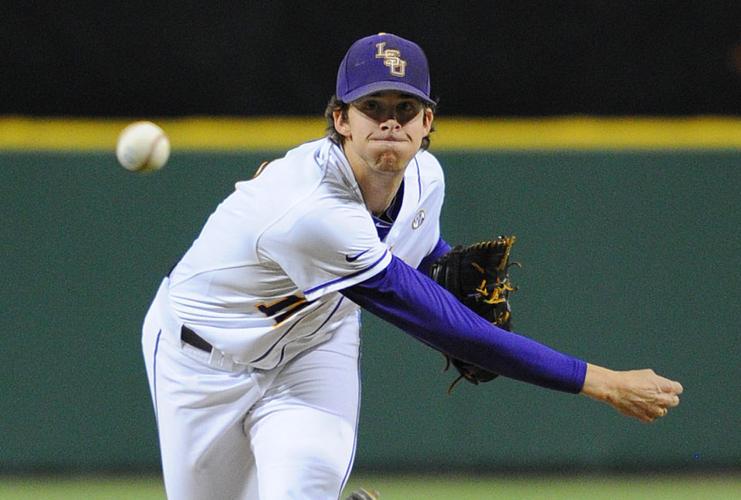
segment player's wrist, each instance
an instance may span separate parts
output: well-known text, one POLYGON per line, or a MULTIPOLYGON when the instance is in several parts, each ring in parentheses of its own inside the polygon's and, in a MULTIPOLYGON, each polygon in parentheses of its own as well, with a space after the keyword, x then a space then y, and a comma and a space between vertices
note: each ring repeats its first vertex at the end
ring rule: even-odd
POLYGON ((617 372, 591 363, 587 363, 587 369, 584 382, 581 393, 592 398, 600 401, 609 402, 614 391, 615 387, 617 372))

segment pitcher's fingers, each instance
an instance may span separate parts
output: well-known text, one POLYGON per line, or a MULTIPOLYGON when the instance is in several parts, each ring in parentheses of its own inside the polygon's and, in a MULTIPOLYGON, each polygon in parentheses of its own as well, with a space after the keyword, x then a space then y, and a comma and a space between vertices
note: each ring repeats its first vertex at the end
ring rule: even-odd
POLYGON ((665 416, 668 412, 668 409, 662 406, 654 406, 649 412, 650 416, 657 418, 665 416))
POLYGON ((660 416, 659 407, 657 406, 642 406, 638 407, 625 408, 622 412, 624 415, 632 417, 637 419, 645 423, 649 423, 653 421, 660 416))
POLYGON ((659 385, 660 389, 664 392, 675 394, 681 394, 683 391, 683 387, 679 382, 668 379, 661 377, 659 385))
POLYGON ((656 397, 656 404, 662 407, 676 407, 679 403, 679 398, 676 394, 668 393, 662 393, 656 397))

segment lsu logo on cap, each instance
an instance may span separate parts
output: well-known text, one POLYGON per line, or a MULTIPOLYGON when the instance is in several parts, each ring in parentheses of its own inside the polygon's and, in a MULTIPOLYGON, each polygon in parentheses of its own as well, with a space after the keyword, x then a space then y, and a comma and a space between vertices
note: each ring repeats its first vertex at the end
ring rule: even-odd
POLYGON ((384 59, 384 65, 389 67, 391 75, 399 77, 405 77, 405 69, 407 62, 400 57, 400 51, 395 49, 385 49, 386 42, 380 42, 376 44, 377 51, 375 55, 376 59, 384 59))

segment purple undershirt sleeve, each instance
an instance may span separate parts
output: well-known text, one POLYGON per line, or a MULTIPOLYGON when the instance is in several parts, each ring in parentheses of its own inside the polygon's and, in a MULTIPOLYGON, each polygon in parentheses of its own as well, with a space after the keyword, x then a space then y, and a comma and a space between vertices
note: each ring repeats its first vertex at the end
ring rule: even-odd
POLYGON ((363 308, 403 330, 420 341, 448 355, 508 377, 559 391, 577 393, 581 391, 586 373, 586 362, 559 352, 524 336, 495 327, 462 304, 450 293, 429 278, 394 256, 391 263, 381 272, 369 279, 342 290, 341 293, 363 308))
POLYGON ((450 251, 451 249, 450 245, 441 237, 440 237, 435 247, 430 254, 423 258, 423 259, 417 268, 420 272, 426 275, 429 275, 429 270, 432 264, 438 260, 441 257, 450 251))

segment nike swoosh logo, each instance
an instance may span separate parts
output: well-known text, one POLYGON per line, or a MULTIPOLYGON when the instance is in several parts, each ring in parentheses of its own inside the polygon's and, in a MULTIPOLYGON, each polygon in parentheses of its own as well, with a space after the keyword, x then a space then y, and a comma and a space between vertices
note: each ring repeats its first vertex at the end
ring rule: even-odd
POLYGON ((345 258, 347 262, 353 262, 357 260, 360 257, 369 251, 371 249, 366 249, 366 250, 354 256, 352 256, 346 255, 345 258))

